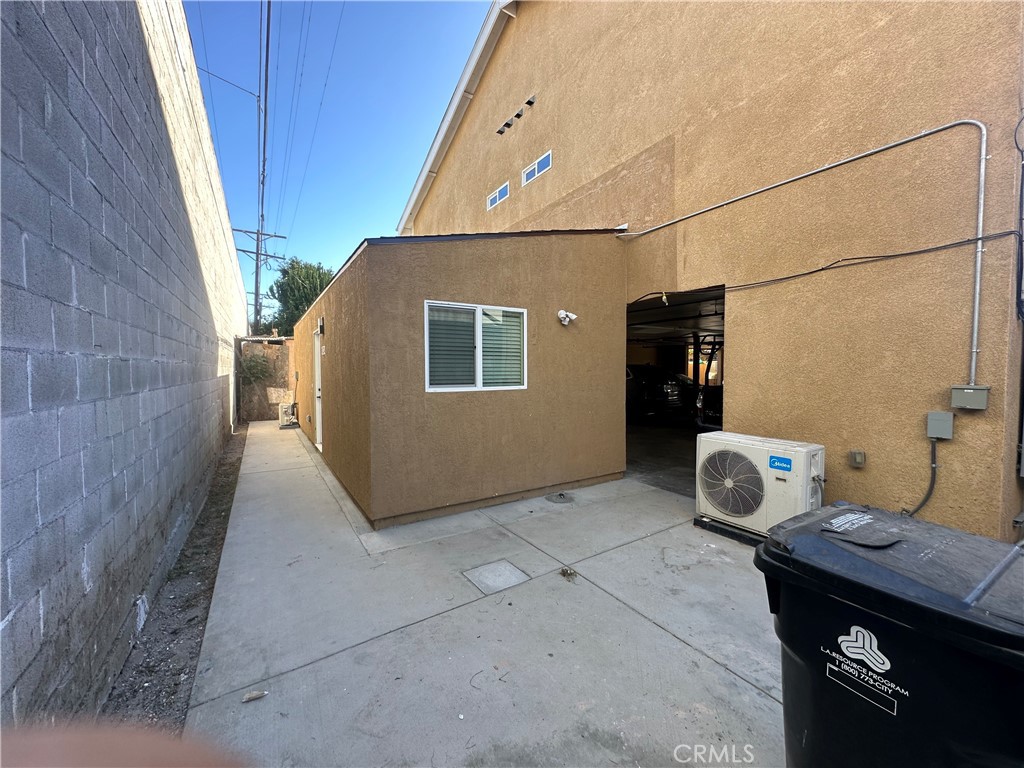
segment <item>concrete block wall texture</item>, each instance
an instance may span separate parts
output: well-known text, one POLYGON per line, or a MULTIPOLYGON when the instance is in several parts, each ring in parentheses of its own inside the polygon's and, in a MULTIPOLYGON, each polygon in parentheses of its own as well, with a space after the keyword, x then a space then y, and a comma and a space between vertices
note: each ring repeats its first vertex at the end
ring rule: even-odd
POLYGON ((149 600, 162 582, 204 500, 211 468, 234 422, 233 338, 246 332, 245 297, 182 4, 176 2, 0 3, 2 62, 2 286, 0 332, 3 377, 0 530, 0 701, 5 725, 51 714, 95 711, 121 667, 149 600))

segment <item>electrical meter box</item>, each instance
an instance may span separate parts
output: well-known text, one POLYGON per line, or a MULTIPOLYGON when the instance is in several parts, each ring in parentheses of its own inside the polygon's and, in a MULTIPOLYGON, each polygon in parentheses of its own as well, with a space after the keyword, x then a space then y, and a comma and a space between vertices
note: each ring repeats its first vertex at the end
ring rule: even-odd
POLYGON ((951 407, 955 408, 977 410, 987 410, 990 387, 986 386, 959 386, 952 386, 951 407))

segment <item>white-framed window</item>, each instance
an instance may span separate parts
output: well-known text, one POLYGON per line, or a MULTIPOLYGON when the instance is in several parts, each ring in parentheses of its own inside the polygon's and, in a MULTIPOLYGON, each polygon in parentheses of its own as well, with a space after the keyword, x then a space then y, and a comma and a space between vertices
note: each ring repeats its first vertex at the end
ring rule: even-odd
POLYGON ((510 186, 507 180, 503 185, 489 195, 487 199, 487 211, 493 208, 509 196, 509 192, 510 186))
POLYGON ((537 177, 550 169, 552 161, 552 152, 550 150, 522 171, 522 187, 529 183, 537 177))
POLYGON ((425 383, 427 392, 525 389, 527 385, 527 309, 433 301, 424 301, 425 383))

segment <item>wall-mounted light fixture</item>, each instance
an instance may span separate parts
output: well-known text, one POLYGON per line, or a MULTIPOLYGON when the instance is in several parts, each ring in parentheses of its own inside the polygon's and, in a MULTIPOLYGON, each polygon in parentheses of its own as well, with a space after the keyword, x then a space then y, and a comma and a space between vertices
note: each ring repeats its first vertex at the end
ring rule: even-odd
POLYGON ((557 316, 563 326, 568 326, 570 322, 571 322, 577 319, 577 315, 573 313, 569 312, 565 310, 558 310, 557 316))
POLYGON ((325 332, 325 319, 322 315, 318 320, 318 332, 322 337, 325 332))

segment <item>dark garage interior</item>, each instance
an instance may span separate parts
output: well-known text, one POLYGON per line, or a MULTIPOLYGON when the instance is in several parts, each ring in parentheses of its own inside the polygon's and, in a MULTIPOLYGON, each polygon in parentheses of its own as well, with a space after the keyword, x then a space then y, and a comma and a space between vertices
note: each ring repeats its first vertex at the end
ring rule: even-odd
POLYGON ((627 416, 627 476, 666 490, 690 496, 695 496, 695 459, 696 437, 699 432, 721 429, 724 373, 725 290, 721 286, 687 292, 650 294, 627 306, 626 412, 627 416))

